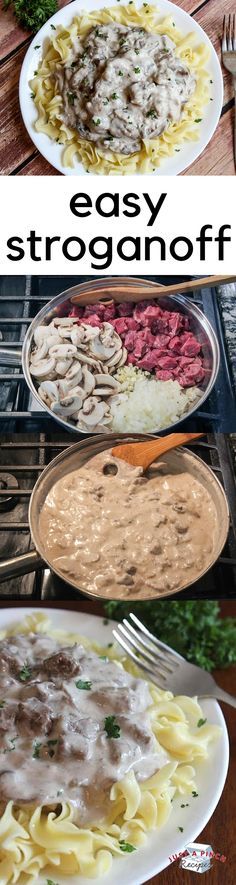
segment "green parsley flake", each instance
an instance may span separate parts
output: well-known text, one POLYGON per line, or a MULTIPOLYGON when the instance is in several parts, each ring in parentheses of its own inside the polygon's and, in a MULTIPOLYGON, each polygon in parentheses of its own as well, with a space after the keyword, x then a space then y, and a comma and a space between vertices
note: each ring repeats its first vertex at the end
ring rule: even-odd
POLYGON ((56 30, 56 27, 52 24, 50 25, 51 29, 56 30))
POLYGON ((6 702, 5 700, 1 700, 0 703, 0 709, 4 709, 2 708, 4 707, 6 702))
POLYGON ((111 99, 115 100, 119 98, 119 95, 118 97, 117 93, 114 92, 111 96, 111 99))
POLYGON ((192 790, 192 795, 194 798, 198 797, 199 794, 194 790, 193 792, 192 790))
POLYGON ((200 718, 197 724, 198 729, 199 728, 203 726, 206 722, 207 721, 206 717, 205 719, 200 718))
POLYGON ((120 727, 116 720, 116 718, 113 714, 112 716, 107 716, 104 721, 104 726, 107 736, 107 738, 112 738, 116 739, 120 737, 120 727))
POLYGON ((189 807, 189 803, 184 803, 186 804, 181 804, 180 808, 181 807, 182 808, 189 807))
POLYGON ((101 122, 100 118, 95 118, 97 119, 93 119, 93 121, 95 125, 99 125, 101 122))
POLYGON ((58 885, 58 883, 56 883, 52 880, 51 879, 47 879, 46 881, 46 885, 58 885))
POLYGON ((91 690, 92 683, 89 681, 78 680, 75 684, 77 688, 77 689, 84 690, 91 690))
POLYGON ((197 118, 193 121, 196 123, 200 123, 202 120, 202 118, 197 118))
POLYGON ((155 109, 151 109, 146 113, 146 117, 157 118, 157 115, 155 109))
POLYGON ((129 853, 131 853, 136 850, 135 846, 134 846, 128 842, 124 841, 125 840, 120 840, 119 842, 119 846, 122 852, 129 853))
POLYGON ((74 105, 75 100, 76 96, 76 94, 71 92, 67 92, 67 96, 69 105, 74 105))
POLYGON ((32 753, 33 758, 39 758, 40 749, 42 745, 42 743, 38 741, 36 741, 34 745, 34 749, 33 754, 32 753))
POLYGON ((140 68, 139 67, 135 67, 134 70, 135 73, 138 74, 140 73, 140 68))
MULTIPOLYGON (((106 655, 99 655, 99 658, 105 662, 109 662, 107 661, 109 660, 106 655)), ((113 136, 109 135, 111 136, 107 136, 107 140, 113 140, 113 136)))
POLYGON ((184 830, 183 831, 183 827, 179 826, 178 829, 182 834, 184 830))
POLYGON ((23 682, 28 681, 32 676, 32 671, 27 662, 26 661, 22 668, 19 672, 18 674, 18 678, 23 682))
POLYGON ((118 75, 120 76, 124 76, 123 72, 120 70, 119 69, 118 75))

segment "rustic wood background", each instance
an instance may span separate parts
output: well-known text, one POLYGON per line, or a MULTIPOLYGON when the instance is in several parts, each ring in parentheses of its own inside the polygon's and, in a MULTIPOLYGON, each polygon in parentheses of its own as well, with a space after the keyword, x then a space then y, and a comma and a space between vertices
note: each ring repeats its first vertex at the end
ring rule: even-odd
MULTIPOLYGON (((58 174, 38 153, 27 133, 21 118, 18 97, 18 89, 20 70, 31 36, 18 25, 10 7, 7 12, 3 12, 0 1, 0 173, 20 175, 54 175, 58 174)), ((231 78, 224 70, 224 103, 221 119, 214 136, 206 149, 184 174, 189 175, 235 175, 233 153, 233 90, 231 78)), ((234 11, 231 0, 176 0, 177 4, 194 17, 207 33, 220 57, 220 43, 222 28, 223 15, 234 11)), ((59 0, 60 8, 68 4, 69 0, 59 0)))
MULTIPOLYGON (((236 877, 235 821, 236 815, 236 710, 223 703, 222 708, 227 724, 230 741, 230 760, 228 776, 224 790, 219 803, 211 819, 197 840, 201 843, 211 845, 215 853, 219 852, 226 857, 226 862, 214 861, 211 870, 201 876, 201 885, 235 885, 236 877)), ((178 860, 163 872, 148 881, 147 885, 197 885, 196 874, 180 868, 178 860)), ((100 615, 104 614, 102 604, 96 601, 69 602, 65 601, 56 602, 45 602, 46 606, 54 608, 65 608, 100 615)), ((214 675, 219 685, 227 691, 236 695, 236 667, 231 667, 224 670, 216 671, 214 675)), ((228 616, 236 617, 236 601, 225 601, 220 604, 222 617, 228 616)), ((17 603, 0 602, 0 608, 15 607, 17 603)), ((23 609, 25 605, 31 605, 31 603, 19 603, 17 605, 23 609)), ((36 608, 42 607, 42 603, 33 603, 36 608)))

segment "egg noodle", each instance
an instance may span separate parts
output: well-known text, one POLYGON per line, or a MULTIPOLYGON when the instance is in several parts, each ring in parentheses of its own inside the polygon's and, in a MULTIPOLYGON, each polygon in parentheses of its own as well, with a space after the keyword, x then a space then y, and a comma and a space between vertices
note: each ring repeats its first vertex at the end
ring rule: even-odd
MULTIPOLYGON (((125 855, 121 845, 128 842, 135 850, 145 843, 148 832, 165 824, 172 810, 171 801, 175 795, 191 795, 196 788, 193 761, 207 758, 209 744, 220 735, 219 727, 203 724, 200 729, 197 724, 202 717, 202 711, 196 699, 183 696, 175 697, 168 691, 163 691, 149 683, 152 701, 149 713, 151 726, 158 745, 168 752, 170 761, 153 776, 140 784, 131 770, 123 779, 112 786, 110 793, 110 813, 106 824, 83 829, 73 822, 74 811, 69 802, 62 802, 60 814, 41 806, 30 808, 8 803, 0 819, 0 884, 20 882, 26 883, 35 879, 42 869, 48 875, 82 875, 92 879, 110 871, 113 857, 125 855)), ((23 622, 0 632, 0 639, 19 633, 27 634, 31 632, 44 633, 63 643, 72 644, 79 641, 86 649, 92 649, 100 654, 102 649, 95 643, 75 633, 67 633, 59 629, 54 629, 46 616, 41 613, 35 613, 25 618, 23 622)), ((142 677, 136 666, 124 657, 118 657, 114 647, 104 649, 107 657, 131 673, 142 677)))
POLYGON ((150 173, 159 166, 163 158, 173 155, 184 142, 197 141, 199 137, 199 128, 204 110, 210 99, 210 87, 209 72, 204 68, 209 56, 209 50, 205 44, 197 42, 195 33, 184 34, 176 27, 171 15, 161 19, 156 6, 144 3, 139 9, 133 3, 126 6, 106 8, 89 13, 85 11, 75 17, 69 27, 58 26, 46 42, 45 49, 36 74, 30 83, 34 100, 38 113, 38 117, 35 123, 35 131, 44 133, 64 146, 62 157, 62 166, 73 168, 75 160, 80 161, 87 171, 99 174, 119 174, 150 173), (127 156, 107 150, 103 151, 92 143, 80 137, 77 131, 68 127, 62 120, 63 100, 55 83, 54 72, 57 66, 66 64, 71 58, 76 37, 84 38, 93 25, 107 24, 117 22, 125 26, 139 25, 149 32, 169 36, 176 46, 178 57, 189 66, 189 70, 196 76, 196 87, 193 94, 183 108, 181 119, 177 122, 173 122, 156 138, 143 141, 141 150, 127 156))

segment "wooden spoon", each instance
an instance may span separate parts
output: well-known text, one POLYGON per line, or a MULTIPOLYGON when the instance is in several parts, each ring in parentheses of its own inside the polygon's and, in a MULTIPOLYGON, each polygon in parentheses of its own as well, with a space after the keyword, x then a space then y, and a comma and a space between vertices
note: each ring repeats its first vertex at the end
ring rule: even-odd
POLYGON ((163 437, 153 440, 147 440, 147 442, 131 443, 117 446, 112 449, 112 455, 126 461, 133 466, 141 466, 145 470, 155 460, 163 454, 171 449, 184 444, 201 437, 205 435, 202 433, 173 433, 163 437))

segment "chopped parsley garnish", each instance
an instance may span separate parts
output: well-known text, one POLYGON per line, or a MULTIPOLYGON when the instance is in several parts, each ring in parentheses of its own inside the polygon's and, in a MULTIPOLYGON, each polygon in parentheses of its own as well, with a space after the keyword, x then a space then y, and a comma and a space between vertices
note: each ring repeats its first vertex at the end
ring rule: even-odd
POLYGON ((61 796, 59 795, 63 794, 64 790, 65 789, 61 788, 59 790, 58 788, 57 795, 57 796, 61 796))
POLYGON ((200 718, 197 724, 198 729, 199 728, 203 726, 206 722, 207 721, 206 717, 205 719, 200 718))
POLYGON ((40 44, 38 44, 34 46, 34 48, 35 50, 39 48, 40 48, 40 44))
POLYGON ((51 29, 56 30, 56 27, 52 24, 50 25, 51 29))
POLYGON ((140 50, 138 49, 136 49, 134 50, 136 55, 139 55, 140 54, 140 50))
POLYGON ((134 70, 134 71, 136 74, 140 73, 140 68, 139 67, 135 67, 134 70))
POLYGON ((77 66, 77 61, 76 60, 71 63, 71 68, 73 68, 77 66))
POLYGON ((46 881, 46 885, 58 885, 58 883, 56 883, 52 880, 51 879, 47 879, 46 881))
POLYGON ((1 700, 0 703, 0 709, 4 709, 2 708, 4 707, 6 702, 5 700, 1 700))
POLYGON ((58 739, 51 739, 47 741, 48 753, 51 759, 52 758, 53 758, 55 754, 55 749, 53 749, 57 744, 58 743, 58 739))
POLYGON ((119 77, 120 76, 124 76, 124 74, 120 69, 118 72, 119 77))
POLYGON ((199 794, 194 790, 193 792, 192 790, 192 795, 194 798, 198 797, 199 794))
POLYGON ((193 121, 196 123, 200 123, 202 120, 202 118, 198 118, 193 121))
POLYGON ((99 125, 101 122, 100 118, 95 118, 97 119, 93 119, 93 121, 95 125, 99 125))
POLYGON ((3 750, 4 754, 12 751, 16 749, 15 744, 16 739, 17 741, 18 735, 17 735, 10 739, 9 739, 12 746, 8 748, 7 747, 4 751, 3 750))
POLYGON ((34 99, 35 99, 35 93, 32 92, 31 94, 31 98, 34 99))
POLYGON ((213 84, 213 80, 211 79, 210 78, 210 83, 213 84))
MULTIPOLYGON (((106 655, 99 655, 99 658, 104 661, 107 662, 108 662, 108 659, 106 655)), ((107 136, 107 140, 113 140, 113 136, 107 136)))
POLYGON ((183 830, 184 832, 183 827, 179 826, 178 829, 182 834, 183 830))
POLYGON ((180 808, 181 807, 182 808, 189 807, 189 803, 184 803, 186 804, 181 804, 180 808))
POLYGON ((120 737, 120 727, 116 720, 116 718, 113 714, 112 716, 107 716, 104 721, 104 726, 107 736, 107 738, 112 738, 116 739, 120 737))
POLYGON ((23 682, 27 681, 31 678, 32 674, 32 671, 27 662, 26 662, 21 669, 18 674, 18 678, 23 682))
POLYGON ((146 117, 157 118, 157 115, 155 109, 151 109, 146 113, 146 117))
POLYGON ((111 96, 111 99, 115 100, 119 98, 119 97, 115 91, 111 96))
POLYGON ((135 846, 134 846, 128 842, 124 841, 125 840, 120 840, 119 842, 119 846, 122 852, 130 853, 136 850, 135 846))
POLYGON ((111 643, 108 643, 107 647, 109 648, 113 647, 113 642, 109 642, 111 643))
POLYGON ((75 684, 77 688, 77 689, 84 690, 91 690, 92 683, 89 681, 78 680, 75 684))
POLYGON ((76 94, 71 92, 67 92, 67 96, 69 105, 74 105, 75 97, 76 99, 76 94))
POLYGON ((148 4, 147 3, 143 3, 144 8, 145 7, 148 7, 148 4))
POLYGON ((33 758, 39 758, 40 749, 42 745, 42 743, 38 741, 36 741, 34 745, 34 749, 33 754, 32 753, 33 758))
POLYGON ((38 73, 37 69, 35 72, 34 70, 34 75, 35 77, 38 73))

